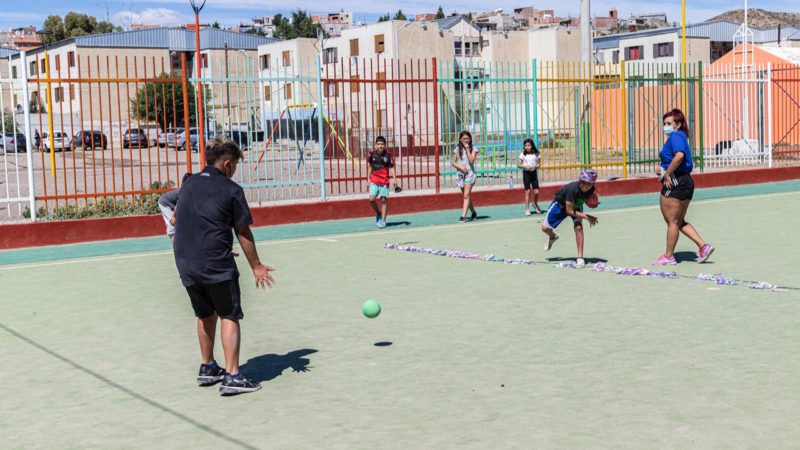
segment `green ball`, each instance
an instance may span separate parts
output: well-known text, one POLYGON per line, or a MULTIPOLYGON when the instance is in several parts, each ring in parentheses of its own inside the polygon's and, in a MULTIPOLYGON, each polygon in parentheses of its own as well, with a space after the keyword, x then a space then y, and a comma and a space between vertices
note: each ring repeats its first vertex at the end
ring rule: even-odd
POLYGON ((371 319, 376 317, 380 314, 381 310, 381 306, 379 302, 373 299, 369 299, 364 302, 362 307, 362 311, 365 316, 371 319))

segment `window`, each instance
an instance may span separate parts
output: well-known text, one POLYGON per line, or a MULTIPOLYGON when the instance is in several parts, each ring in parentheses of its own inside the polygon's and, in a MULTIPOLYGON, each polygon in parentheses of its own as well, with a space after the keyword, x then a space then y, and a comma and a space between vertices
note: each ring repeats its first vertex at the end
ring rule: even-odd
MULTIPOLYGON (((376 75, 376 79, 379 80, 385 80, 386 78, 386 73, 384 72, 377 72, 376 75)), ((386 88, 386 83, 381 82, 377 82, 377 90, 385 90, 386 88)))
POLYGON ((202 68, 207 68, 209 67, 208 58, 208 54, 201 54, 201 64, 202 68))
POLYGON ((359 44, 358 39, 351 39, 349 42, 350 52, 350 56, 352 57, 359 56, 359 44))
POLYGON ((636 60, 640 60, 644 58, 643 51, 643 46, 634 46, 630 47, 625 47, 625 59, 629 61, 636 60))
POLYGON ((359 76, 357 75, 352 75, 350 78, 350 89, 351 93, 358 93, 360 90, 359 76))
POLYGON ((69 96, 70 100, 75 100, 75 88, 73 84, 69 85, 69 96))
POLYGON ((614 50, 612 53, 612 63, 619 63, 619 50, 614 50))
POLYGON ((291 52, 289 51, 283 51, 282 54, 282 63, 283 67, 290 67, 291 65, 291 52))
POLYGON ((655 58, 670 57, 674 56, 674 43, 670 42, 666 43, 659 43, 653 45, 653 57, 655 58))
POLYGON ((264 100, 267 101, 271 101, 271 86, 268 85, 264 87, 264 100))
POLYGON ((270 69, 271 57, 271 55, 267 54, 261 56, 261 68, 262 70, 266 70, 270 69))
POLYGON ((326 97, 338 97, 338 83, 334 82, 327 82, 326 81, 325 86, 326 97))
POLYGON ((284 98, 288 100, 288 99, 292 99, 292 84, 287 84, 285 85, 284 94, 284 98))
POLYGON ((32 61, 30 64, 30 70, 29 70, 31 75, 38 75, 37 67, 37 63, 36 61, 32 61))
POLYGON ((63 102, 64 98, 64 92, 63 87, 56 87, 54 91, 55 96, 55 100, 54 101, 58 103, 63 102))
POLYGON ((459 41, 455 41, 454 44, 454 48, 455 56, 461 56, 463 55, 463 51, 462 49, 463 43, 459 41))
POLYGON ((60 71, 61 69, 60 59, 60 55, 55 55, 55 69, 56 71, 60 71))
POLYGON ((335 63, 337 58, 338 58, 338 48, 334 47, 330 48, 324 49, 323 55, 324 59, 324 63, 328 64, 333 63, 335 63))
POLYGON ((67 54, 67 61, 68 67, 75 67, 76 63, 75 58, 75 52, 70 50, 67 54))
POLYGON ((17 79, 18 77, 17 72, 17 68, 16 66, 12 66, 12 77, 13 79, 17 79))
POLYGON ((384 52, 384 34, 374 35, 374 37, 375 53, 379 54, 384 52))
POLYGON ((384 127, 384 123, 386 116, 386 110, 384 109, 377 109, 375 112, 375 126, 380 129, 384 127))

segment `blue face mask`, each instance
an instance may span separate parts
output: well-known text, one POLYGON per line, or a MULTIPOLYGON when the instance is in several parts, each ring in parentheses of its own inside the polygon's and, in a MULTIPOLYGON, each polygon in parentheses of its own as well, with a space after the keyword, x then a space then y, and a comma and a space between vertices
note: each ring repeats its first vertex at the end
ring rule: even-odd
POLYGON ((674 128, 670 125, 664 125, 663 127, 663 131, 665 135, 669 136, 675 132, 674 128))

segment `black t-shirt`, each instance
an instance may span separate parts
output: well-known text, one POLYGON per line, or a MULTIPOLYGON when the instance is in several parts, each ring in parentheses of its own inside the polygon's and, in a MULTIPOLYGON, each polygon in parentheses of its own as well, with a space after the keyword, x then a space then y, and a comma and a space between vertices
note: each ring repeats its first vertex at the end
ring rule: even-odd
POLYGON ((390 168, 394 167, 394 162, 392 157, 388 151, 384 151, 382 154, 377 151, 371 151, 368 156, 368 161, 373 171, 377 171, 384 168, 390 168))
POLYGON ((572 202, 574 210, 580 210, 588 199, 589 199, 595 190, 594 186, 585 192, 580 189, 580 181, 576 181, 568 184, 561 188, 555 195, 554 201, 556 201, 561 208, 565 208, 567 201, 572 202))
POLYGON ((218 283, 238 278, 239 273, 232 253, 233 237, 233 229, 254 223, 242 188, 213 166, 207 166, 200 174, 188 178, 180 190, 180 206, 177 210, 177 220, 173 246, 176 264, 183 284, 189 286, 200 283, 205 284, 218 283))

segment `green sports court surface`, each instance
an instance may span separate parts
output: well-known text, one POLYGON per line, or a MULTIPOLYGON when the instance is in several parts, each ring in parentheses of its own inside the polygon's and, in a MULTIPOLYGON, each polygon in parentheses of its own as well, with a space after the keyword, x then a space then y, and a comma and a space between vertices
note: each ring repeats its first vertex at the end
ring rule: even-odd
MULTIPOLYGON (((5 374, 0 421, 3 448, 572 448, 795 448, 800 440, 800 301, 797 232, 800 181, 698 190, 688 218, 717 249, 709 264, 694 263, 696 248, 683 237, 677 247, 679 279, 627 276, 552 266, 575 256, 574 237, 567 222, 559 230, 562 237, 548 254, 543 251, 542 216, 522 217, 522 206, 477 207, 481 221, 455 225, 456 210, 389 217, 387 230, 377 230, 370 218, 255 229, 262 260, 276 267, 277 285, 267 292, 257 292, 243 256, 239 258, 244 304, 242 372, 262 382, 262 391, 223 399, 214 388, 197 388, 194 380, 199 362, 194 319, 165 237, 0 252, 3 313, 0 317, 0 346, 5 374), (386 242, 537 260, 537 265, 510 265, 383 249, 386 242), (741 280, 763 281, 791 288, 781 293, 693 280, 700 273, 718 273, 741 280), (379 299, 384 311, 374 320, 363 318, 359 309, 366 298, 379 299)), ((586 231, 586 260, 628 267, 645 267, 663 251, 665 230, 654 194, 600 199, 599 225, 586 231)))

